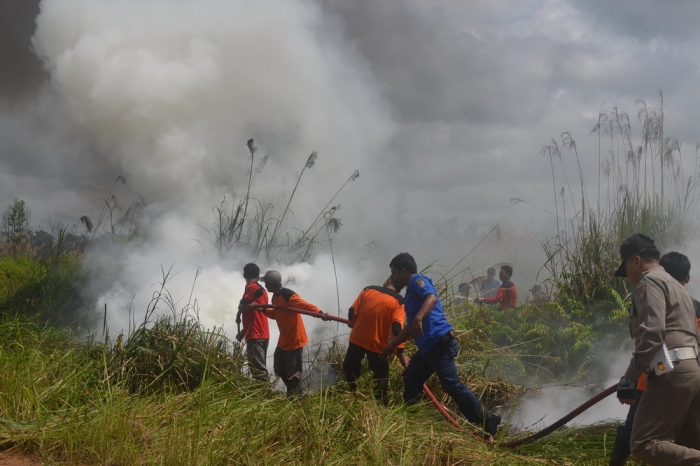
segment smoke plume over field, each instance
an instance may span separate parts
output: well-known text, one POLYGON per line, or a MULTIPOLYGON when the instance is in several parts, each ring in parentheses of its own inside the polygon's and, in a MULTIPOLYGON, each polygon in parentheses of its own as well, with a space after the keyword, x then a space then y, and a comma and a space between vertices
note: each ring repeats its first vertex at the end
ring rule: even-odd
MULTIPOLYGON (((83 214, 96 219, 117 176, 123 176, 114 193, 123 212, 132 202, 142 199, 145 239, 94 251, 86 260, 95 277, 88 292, 100 307, 106 302, 111 332, 129 328, 130 311, 138 322, 165 268, 176 273, 167 284, 178 304, 187 304, 198 267, 202 268, 194 289, 203 322, 233 331, 233 307, 244 287, 240 269, 256 255, 242 252, 220 261, 211 242, 212 206, 245 197, 249 158, 246 143, 251 137, 268 163, 252 184, 253 197, 281 214, 308 155, 317 150, 317 164, 305 173, 283 226, 290 233, 306 228, 356 168, 361 175, 334 200, 343 226, 333 239, 339 292, 328 244, 321 245, 311 263, 284 265, 258 257, 262 269, 277 267, 301 296, 333 313, 346 308, 363 286, 381 282, 388 273, 388 260, 401 250, 415 254, 421 268, 437 260, 433 272, 446 272, 497 224, 502 226, 457 268, 456 282, 484 274, 485 267, 500 262, 514 263, 514 281, 523 293, 542 278, 545 257, 538 241, 555 230, 554 202, 563 202, 565 187, 576 210, 578 185, 564 186, 562 169, 576 171, 576 161, 563 157, 552 167, 539 149, 566 130, 576 137, 591 196, 600 173, 598 138, 588 136, 601 111, 618 106, 634 115, 634 100, 665 91, 669 127, 687 149, 695 144, 698 107, 696 6, 688 3, 673 10, 673 19, 640 24, 607 3, 570 0, 513 0, 427 4, 423 2, 300 0, 255 3, 233 0, 74 0, 56 1, 6 0, 0 9, 0 200, 3 207, 17 197, 28 201, 36 228, 75 224, 83 214)), ((661 17, 655 5, 631 6, 639 18, 661 17)))

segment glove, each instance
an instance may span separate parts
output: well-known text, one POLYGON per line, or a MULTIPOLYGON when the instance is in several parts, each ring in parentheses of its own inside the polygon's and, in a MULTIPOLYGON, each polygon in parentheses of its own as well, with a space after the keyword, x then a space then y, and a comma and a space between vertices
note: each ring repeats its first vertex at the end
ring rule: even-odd
POLYGON ((634 393, 636 386, 636 382, 630 379, 625 376, 622 376, 619 383, 617 390, 617 398, 621 400, 634 400, 634 393))

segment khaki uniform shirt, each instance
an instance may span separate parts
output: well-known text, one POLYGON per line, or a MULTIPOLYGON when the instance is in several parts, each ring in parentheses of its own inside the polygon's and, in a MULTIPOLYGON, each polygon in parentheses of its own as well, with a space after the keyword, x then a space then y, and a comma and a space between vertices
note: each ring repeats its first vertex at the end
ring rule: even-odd
POLYGON ((648 369, 653 358, 665 342, 668 349, 698 346, 698 328, 696 324, 694 301, 684 286, 672 277, 661 266, 656 265, 641 275, 636 287, 630 312, 630 329, 635 347, 631 361, 625 375, 635 381, 648 369))

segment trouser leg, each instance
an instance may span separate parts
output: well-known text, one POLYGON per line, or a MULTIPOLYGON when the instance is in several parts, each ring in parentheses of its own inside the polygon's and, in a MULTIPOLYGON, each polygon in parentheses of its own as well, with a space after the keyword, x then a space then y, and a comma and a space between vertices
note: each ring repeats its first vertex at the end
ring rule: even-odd
POLYGON ((389 368, 389 364, 388 360, 383 360, 379 358, 379 353, 375 353, 367 350, 367 356, 369 368, 372 371, 375 383, 375 388, 374 395, 376 400, 386 405, 388 402, 389 368))
POLYGON ((287 388, 287 392, 288 396, 296 395, 301 393, 302 363, 303 347, 292 350, 283 350, 277 347, 274 354, 274 370, 276 375, 280 377, 287 388))
POLYGON ((624 424, 618 426, 614 445, 610 457, 609 466, 624 466, 630 455, 630 442, 632 427, 636 411, 639 405, 641 397, 644 392, 640 390, 635 390, 635 402, 630 407, 624 424))
POLYGON ((424 356, 420 353, 416 353, 411 359, 408 366, 403 374, 404 386, 404 402, 408 404, 412 404, 420 401, 423 391, 423 385, 433 373, 433 369, 424 356))
POLYGON ((260 381, 268 381, 268 373, 266 363, 267 355, 267 351, 269 343, 269 339, 251 339, 246 342, 246 354, 250 371, 253 378, 260 381))
POLYGON ((649 376, 647 388, 636 412, 631 435, 631 451, 636 458, 653 466, 692 465, 700 465, 700 451, 674 443, 683 427, 692 427, 698 421, 684 422, 688 416, 697 419, 700 413, 696 410, 700 409, 700 367, 696 360, 686 360, 678 363, 672 372, 659 376, 649 376))
POLYGON ((355 391, 357 387, 356 381, 359 377, 361 373, 361 363, 364 358, 366 350, 358 345, 351 343, 349 343, 345 358, 343 363, 343 367, 349 387, 352 391, 355 391))
POLYGON ((465 384, 461 382, 454 360, 458 352, 458 346, 456 338, 449 340, 440 342, 427 353, 426 358, 436 373, 441 383, 443 390, 451 396, 465 417, 471 422, 475 424, 482 424, 485 418, 485 414, 482 405, 475 395, 469 390, 465 384))

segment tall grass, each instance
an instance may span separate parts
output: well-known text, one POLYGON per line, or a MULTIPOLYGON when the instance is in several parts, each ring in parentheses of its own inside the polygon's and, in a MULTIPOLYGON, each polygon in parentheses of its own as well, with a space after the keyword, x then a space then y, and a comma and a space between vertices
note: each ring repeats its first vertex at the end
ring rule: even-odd
POLYGON ((598 201, 592 204, 589 200, 575 140, 569 132, 561 134, 561 144, 554 140, 540 151, 549 157, 552 169, 557 235, 542 244, 548 258, 546 265, 552 275, 554 287, 564 296, 586 303, 609 299, 609 290, 613 289, 624 296, 626 283, 611 276, 619 263, 618 247, 621 241, 634 233, 641 232, 653 238, 661 250, 671 247, 682 248, 698 231, 698 204, 697 153, 692 174, 685 175, 681 154, 681 143, 669 135, 665 128, 665 108, 663 94, 659 91, 657 103, 650 105, 642 100, 638 101, 638 119, 641 124, 641 130, 636 141, 629 115, 615 107, 609 112, 601 111, 592 132, 598 135, 598 201), (572 186, 562 159, 572 154, 577 161, 579 187, 572 186), (554 165, 558 160, 564 180, 554 177, 554 165), (561 196, 557 195, 558 186, 562 186, 561 196), (604 192, 601 185, 604 180, 606 184, 604 192))
POLYGON ((339 388, 326 387, 293 403, 283 395, 243 377, 235 371, 209 372, 196 389, 135 392, 129 389, 127 379, 109 369, 113 351, 107 346, 94 343, 76 344, 69 334, 13 319, 0 321, 0 370, 5 376, 0 379, 0 442, 1 447, 37 454, 52 463, 75 464, 215 465, 226 464, 350 464, 433 465, 456 464, 501 465, 540 465, 544 459, 557 463, 605 464, 605 449, 611 447, 613 426, 570 430, 557 434, 555 450, 544 443, 528 446, 524 453, 490 447, 462 432, 455 431, 429 406, 419 405, 408 409, 395 402, 388 407, 378 405, 371 397, 371 381, 367 380, 366 395, 349 393, 339 388))

